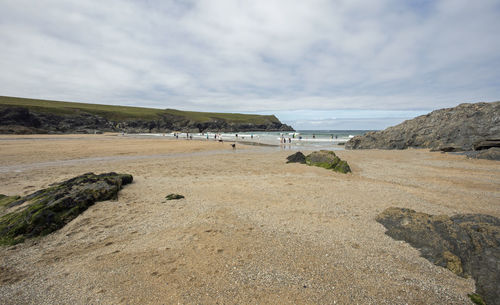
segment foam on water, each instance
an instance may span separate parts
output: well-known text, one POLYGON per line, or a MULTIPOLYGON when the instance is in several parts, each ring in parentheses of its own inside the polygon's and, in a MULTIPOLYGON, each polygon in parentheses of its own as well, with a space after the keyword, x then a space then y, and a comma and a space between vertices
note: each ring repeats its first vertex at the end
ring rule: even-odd
POLYGON ((228 133, 217 133, 211 132, 205 133, 155 133, 135 134, 139 136, 164 137, 169 138, 176 138, 176 134, 178 139, 186 139, 216 141, 220 139, 224 141, 245 143, 249 144, 258 145, 287 146, 291 146, 295 148, 303 148, 341 150, 345 149, 343 144, 356 135, 364 134, 368 130, 305 130, 307 131, 285 132, 250 132, 228 133), (284 138, 285 143, 282 142, 284 138))

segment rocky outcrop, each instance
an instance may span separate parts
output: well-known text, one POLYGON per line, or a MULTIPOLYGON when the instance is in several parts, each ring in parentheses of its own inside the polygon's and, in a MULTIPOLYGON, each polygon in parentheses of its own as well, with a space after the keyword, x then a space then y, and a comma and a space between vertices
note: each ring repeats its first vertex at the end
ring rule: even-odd
POLYGON ((61 115, 43 112, 37 112, 21 107, 0 107, 0 133, 26 134, 29 133, 67 133, 71 132, 80 133, 93 133, 98 130, 103 131, 115 131, 116 124, 107 120, 100 116, 86 113, 82 113, 69 115, 59 114, 61 115))
POLYGON ((404 149, 412 147, 446 151, 463 151, 472 150, 477 143, 500 139, 500 102, 486 103, 461 104, 457 107, 437 110, 427 114, 388 128, 382 131, 370 132, 362 136, 357 136, 349 140, 345 145, 346 149, 404 149))
POLYGON ((487 149, 478 151, 470 152, 467 155, 468 157, 473 158, 479 159, 494 160, 500 161, 500 147, 494 147, 487 149))
POLYGON ((500 139, 487 139, 478 142, 474 144, 474 150, 483 150, 491 148, 500 148, 500 139))
POLYGON ((402 208, 388 208, 375 219, 387 228, 386 234, 397 240, 403 240, 409 243, 414 247, 419 249, 423 257, 435 264, 447 268, 456 274, 462 276, 472 276, 476 282, 477 293, 483 297, 487 304, 500 305, 500 252, 500 219, 492 216, 479 214, 465 214, 449 217, 445 215, 431 215, 402 208))
POLYGON ((0 105, 0 133, 19 134, 42 133, 84 133, 107 132, 118 132, 139 133, 179 131, 200 132, 213 131, 222 132, 245 131, 293 131, 293 128, 278 121, 268 121, 267 123, 257 124, 245 122, 231 122, 220 118, 205 122, 199 122, 187 119, 183 116, 179 116, 167 113, 159 113, 155 118, 133 119, 109 119, 99 115, 83 111, 76 111, 72 113, 53 113, 45 111, 39 111, 23 107, 0 105))
POLYGON ((312 166, 316 166, 321 167, 342 173, 346 173, 351 172, 351 170, 347 162, 340 159, 333 151, 321 150, 313 152, 306 157, 306 164, 312 166))
POLYGON ((315 151, 305 157, 303 153, 299 152, 296 153, 287 157, 287 163, 299 163, 306 164, 312 166, 316 166, 342 173, 352 172, 347 162, 339 158, 333 151, 322 150, 320 151, 315 151))
POLYGON ((306 164, 306 157, 303 153, 299 151, 287 157, 287 162, 285 163, 297 163, 306 164))
POLYGON ((54 184, 47 188, 15 200, 10 200, 6 207, 6 213, 0 217, 0 244, 14 244, 22 242, 27 238, 45 235, 59 229, 68 223, 96 202, 117 198, 118 191, 125 185, 131 183, 133 179, 132 175, 111 173, 96 175, 91 172, 60 183, 54 184))

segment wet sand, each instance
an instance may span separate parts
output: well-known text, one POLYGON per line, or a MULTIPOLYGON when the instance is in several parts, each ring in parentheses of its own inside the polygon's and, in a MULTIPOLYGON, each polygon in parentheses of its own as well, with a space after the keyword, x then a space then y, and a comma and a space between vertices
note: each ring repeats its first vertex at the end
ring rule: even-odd
POLYGON ((500 162, 468 159, 462 156, 428 152, 424 150, 387 151, 373 150, 335 152, 352 166, 353 173, 346 175, 297 164, 285 164, 285 158, 294 151, 240 145, 234 152, 228 143, 122 137, 114 135, 4 136, 0 137, 0 194, 25 195, 53 183, 87 172, 99 173, 111 171, 133 174, 135 182, 120 191, 118 200, 97 203, 61 230, 45 237, 12 247, 0 247, 0 303, 9 304, 350 304, 471 304, 466 295, 474 290, 474 280, 462 278, 421 258, 417 250, 384 234, 385 228, 374 220, 377 214, 391 205, 433 214, 483 213, 500 217, 500 162), (164 197, 170 193, 184 194, 185 199, 165 201, 164 197))

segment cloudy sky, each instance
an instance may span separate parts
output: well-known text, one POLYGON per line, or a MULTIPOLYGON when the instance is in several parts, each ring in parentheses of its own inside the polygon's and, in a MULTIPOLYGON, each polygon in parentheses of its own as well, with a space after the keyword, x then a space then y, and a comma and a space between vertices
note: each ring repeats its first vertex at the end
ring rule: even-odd
POLYGON ((282 120, 299 129, 379 129, 438 108, 449 107, 465 102, 500 100, 500 0, 338 0, 251 0, 247 1, 231 0, 105 0, 0 0, 0 95, 110 104, 203 111, 258 113, 274 113, 282 120))

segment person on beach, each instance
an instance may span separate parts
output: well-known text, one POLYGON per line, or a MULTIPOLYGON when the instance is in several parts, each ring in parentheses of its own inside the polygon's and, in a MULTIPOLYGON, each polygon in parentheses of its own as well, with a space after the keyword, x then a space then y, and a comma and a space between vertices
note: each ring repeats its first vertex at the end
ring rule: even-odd
POLYGON ((291 138, 289 136, 288 141, 290 144, 291 142, 291 138))
POLYGON ((313 133, 312 138, 315 139, 315 134, 314 135, 313 133))

